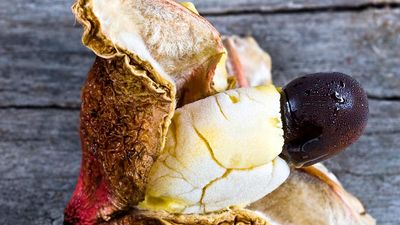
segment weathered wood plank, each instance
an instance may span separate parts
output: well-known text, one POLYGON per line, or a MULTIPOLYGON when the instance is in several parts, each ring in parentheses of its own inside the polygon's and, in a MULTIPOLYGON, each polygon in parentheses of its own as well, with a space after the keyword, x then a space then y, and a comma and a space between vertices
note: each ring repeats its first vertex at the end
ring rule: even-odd
POLYGON ((80 153, 78 130, 78 111, 58 110, 24 110, 10 109, 8 110, 0 110, 0 134, 1 138, 0 143, 0 162, 2 162, 0 169, 0 179, 13 179, 49 177, 77 177, 80 160, 80 153))
POLYGON ((78 132, 78 117, 79 111, 57 110, 25 110, 9 109, 0 111, 0 190, 0 224, 62 224, 63 218, 63 210, 73 190, 78 174, 81 157, 78 132))
POLYGON ((63 208, 70 197, 70 193, 73 189, 77 179, 63 178, 34 177, 36 178, 18 179, 4 179, 0 181, 0 224, 7 225, 59 225, 63 224, 63 208))
POLYGON ((381 5, 393 3, 399 3, 400 1, 396 0, 354 0, 350 1, 346 0, 294 0, 290 1, 274 0, 262 1, 264 0, 233 0, 229 1, 221 0, 191 0, 196 5, 200 12, 211 14, 216 13, 220 14, 224 13, 247 12, 269 12, 284 11, 322 9, 356 8, 365 6, 376 5, 381 5))
MULTIPOLYGON (((352 12, 273 14, 258 14, 227 16, 214 16, 208 17, 223 34, 237 34, 241 35, 252 34, 273 57, 273 73, 277 84, 281 85, 298 75, 320 71, 340 71, 348 73, 356 77, 373 97, 400 97, 400 73, 398 69, 400 65, 400 36, 400 9, 394 10, 366 10, 359 12, 352 12)), ((55 1, 51 5, 49 0, 37 1, 26 5, 21 3, 9 10, 0 7, 0 43, 0 98, 0 107, 13 106, 60 106, 77 108, 79 104, 79 91, 95 56, 80 44, 81 28, 74 24, 74 19, 65 1, 55 1), (47 4, 49 8, 42 8, 47 4)), ((10 4, 2 1, 0 6, 10 4)))
MULTIPOLYGON (((0 194, 0 224, 60 224, 63 209, 71 194, 79 171, 80 161, 80 152, 78 130, 78 110, 39 110, 17 109, 1 109, 0 114, 0 133, 1 137, 0 144, 0 194)), ((376 101, 372 100, 370 104, 371 116, 366 134, 347 151, 331 160, 327 164, 338 176, 348 190, 352 192, 362 200, 371 214, 379 219, 379 224, 389 225, 399 223, 400 221, 396 214, 400 207, 399 203, 400 195, 398 188, 400 184, 400 168, 398 164, 400 157, 398 153, 400 146, 400 113, 400 101, 376 101)))
MULTIPOLYGON (((376 6, 382 6, 400 3, 400 0, 354 0, 350 1, 346 0, 292 0, 288 1, 282 0, 232 0, 228 1, 224 0, 187 0, 194 3, 199 11, 206 14, 215 14, 249 12, 269 12, 303 10, 316 10, 331 9, 333 10, 342 8, 349 10, 353 9, 356 10, 361 7, 376 6)), ((0 15, 5 12, 9 13, 19 20, 29 19, 41 17, 45 19, 49 12, 61 15, 60 19, 71 11, 68 10, 75 0, 15 0, 13 1, 6 1, 0 2, 0 15), (35 10, 35 15, 20 13, 28 10, 35 10)), ((176 0, 179 2, 184 2, 185 0, 176 0)))
POLYGON ((360 13, 331 13, 276 15, 252 15, 209 17, 212 23, 224 34, 234 34, 245 35, 249 34, 255 37, 262 47, 268 51, 272 57, 273 65, 273 76, 277 84, 281 85, 302 74, 312 73, 320 71, 338 71, 352 75, 365 87, 369 95, 384 97, 400 97, 400 73, 398 69, 400 65, 400 10, 368 10, 360 13))
MULTIPOLYGON (((351 74, 359 80, 374 99, 386 98, 394 101, 371 101, 371 116, 366 135, 346 152, 327 163, 339 177, 347 189, 362 199, 368 209, 378 220, 378 224, 399 224, 400 220, 397 215, 400 210, 400 174, 398 150, 400 146, 400 100, 400 70, 400 9, 379 10, 360 8, 362 6, 385 2, 399 3, 399 0, 385 1, 363 0, 348 1, 342 0, 327 0, 323 1, 309 0, 283 1, 242 0, 222 1, 203 0, 198 2, 199 10, 212 16, 208 17, 223 34, 252 34, 271 55, 274 63, 274 76, 277 84, 281 85, 298 75, 312 72, 337 70, 351 74), (345 10, 326 11, 340 8, 345 10), (232 12, 236 15, 223 15, 232 12)), ((69 9, 73 0, 16 0, 12 1, 0 1, 0 108, 14 107, 49 107, 53 106, 77 109, 79 105, 79 92, 94 56, 80 44, 81 28, 77 25, 69 9)), ((62 211, 73 189, 78 174, 80 159, 79 139, 77 130, 78 110, 36 110, 0 109, 0 224, 62 224, 62 211)))

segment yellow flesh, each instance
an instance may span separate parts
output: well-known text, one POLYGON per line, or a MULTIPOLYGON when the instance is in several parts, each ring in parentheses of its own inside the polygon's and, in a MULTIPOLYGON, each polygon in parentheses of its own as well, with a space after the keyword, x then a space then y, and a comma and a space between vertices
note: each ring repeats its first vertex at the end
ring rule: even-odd
POLYGON ((188 9, 196 14, 200 15, 199 14, 199 13, 196 8, 194 4, 190 2, 181 2, 182 5, 188 9))
POLYGON ((223 209, 230 206, 245 205, 258 200, 276 188, 287 178, 289 171, 287 164, 277 156, 281 153, 284 142, 282 124, 280 114, 280 94, 273 85, 261 86, 263 87, 232 90, 224 92, 190 104, 178 109, 175 114, 168 132, 164 151, 151 170, 145 201, 139 207, 156 210, 164 210, 174 213, 203 213, 223 209))
MULTIPOLYGON (((142 208, 180 213, 205 213, 236 205, 246 205, 261 198, 276 188, 287 178, 289 171, 287 164, 278 157, 283 144, 283 133, 280 118, 279 94, 273 86, 267 86, 260 88, 231 90, 185 106, 177 111, 170 126, 163 154, 157 160, 152 169, 145 199, 140 205, 142 208)), ((166 79, 177 77, 192 69, 193 65, 201 63, 215 53, 215 37, 206 24, 199 24, 196 17, 187 17, 181 14, 170 13, 159 5, 149 6, 151 2, 144 0, 122 1, 92 0, 91 5, 94 13, 99 20, 103 34, 114 44, 136 55, 147 62, 166 79), (192 29, 193 24, 197 24, 196 30, 192 29), (184 59, 184 64, 180 63, 184 59)), ((219 91, 225 90, 227 85, 226 81, 227 75, 225 66, 226 53, 218 65, 214 78, 214 88, 219 91)), ((186 4, 191 11, 198 13, 193 6, 186 4)))

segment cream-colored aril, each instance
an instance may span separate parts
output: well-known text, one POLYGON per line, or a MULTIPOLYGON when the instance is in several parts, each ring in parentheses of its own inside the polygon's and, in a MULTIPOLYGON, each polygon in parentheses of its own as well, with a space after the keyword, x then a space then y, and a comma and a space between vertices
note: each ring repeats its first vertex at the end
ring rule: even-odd
POLYGON ((215 72, 213 79, 213 87, 217 92, 221 92, 226 90, 228 87, 228 74, 226 66, 228 58, 226 50, 225 51, 223 55, 222 55, 220 60, 216 67, 215 72))
POLYGON ((251 88, 230 90, 184 106, 176 111, 169 129, 165 147, 162 154, 152 167, 147 188, 145 200, 140 204, 141 208, 156 210, 163 210, 173 213, 205 213, 223 209, 232 206, 244 206, 260 199, 275 189, 286 180, 289 174, 289 168, 285 161, 279 158, 284 143, 280 109, 280 94, 273 85, 251 88))

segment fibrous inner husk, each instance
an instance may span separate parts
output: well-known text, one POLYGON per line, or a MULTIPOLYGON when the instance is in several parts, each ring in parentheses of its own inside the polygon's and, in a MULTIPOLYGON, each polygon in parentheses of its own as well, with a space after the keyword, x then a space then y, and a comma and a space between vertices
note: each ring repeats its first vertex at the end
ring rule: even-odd
POLYGON ((117 0, 113 1, 97 0, 78 0, 73 7, 78 20, 84 27, 83 43, 98 55, 83 89, 80 127, 83 155, 81 171, 74 193, 65 211, 65 222, 77 224, 90 224, 112 220, 116 215, 137 205, 144 197, 149 171, 163 149, 167 130, 177 104, 181 105, 201 99, 216 92, 211 83, 216 67, 224 51, 218 32, 204 19, 174 1, 164 0, 141 1, 137 0, 117 0))
MULTIPOLYGON (((215 93, 213 85, 213 78, 216 66, 224 53, 224 48, 218 32, 203 18, 174 1, 164 0, 131 0, 127 1, 119 0, 112 1, 102 0, 79 0, 74 7, 77 17, 88 27, 82 41, 97 54, 102 57, 109 58, 121 53, 128 54, 147 69, 153 70, 152 76, 160 83, 170 82, 175 84, 180 106, 215 93)), ((218 84, 217 90, 222 87, 218 84)))
MULTIPOLYGON (((224 65, 221 73, 216 72, 225 52, 218 34, 212 26, 200 16, 173 1, 165 0, 78 0, 73 8, 78 19, 84 26, 83 43, 99 56, 90 72, 82 94, 81 133, 83 156, 81 173, 74 193, 65 211, 65 220, 67 224, 135 224, 139 225, 156 224, 267 224, 265 218, 251 211, 236 207, 207 214, 199 214, 185 215, 168 213, 164 211, 140 210, 135 207, 144 199, 148 185, 150 169, 156 171, 157 166, 153 166, 160 154, 167 154, 169 142, 164 149, 164 141, 168 131, 178 128, 169 128, 176 105, 181 106, 202 99, 226 88, 224 65), (219 83, 217 74, 222 74, 219 83)), ((241 172, 249 168, 242 163, 237 166, 213 158, 214 165, 222 164, 220 178, 207 184, 216 184, 228 177, 226 171, 231 170, 241 172)), ((224 203, 224 205, 248 204, 266 193, 254 192, 260 195, 238 202, 224 203)), ((261 157, 264 162, 248 160, 257 168, 272 162, 265 157, 261 157)), ((223 207, 211 202, 218 207, 207 209, 203 203, 201 213, 223 207)), ((274 173, 268 170, 266 174, 267 178, 274 173)), ((273 187, 272 178, 267 181, 273 187)), ((273 162, 279 159, 271 156, 273 162)), ((243 116, 244 121, 250 118, 243 116)), ((212 142, 207 137, 203 139, 212 142)), ((233 143, 227 143, 228 148, 233 143)), ((212 153, 217 149, 212 147, 212 153)), ((236 128, 229 131, 234 133, 236 128)), ((227 197, 232 197, 230 192, 227 197)))
POLYGON ((287 181, 277 189, 262 199, 250 205, 249 209, 260 212, 269 217, 267 220, 273 224, 286 225, 306 225, 310 224, 331 225, 375 225, 375 220, 365 212, 365 210, 359 200, 344 190, 344 189, 333 174, 329 173, 320 163, 319 165, 305 168, 292 170, 290 175, 287 181))

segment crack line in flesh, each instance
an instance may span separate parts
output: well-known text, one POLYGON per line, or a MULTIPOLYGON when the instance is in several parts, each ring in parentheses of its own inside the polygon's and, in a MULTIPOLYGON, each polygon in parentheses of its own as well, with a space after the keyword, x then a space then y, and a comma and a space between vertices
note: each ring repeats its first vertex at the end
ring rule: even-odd
POLYGON ((202 209, 204 214, 205 213, 206 213, 205 207, 205 203, 203 202, 205 195, 206 190, 213 184, 220 180, 221 180, 227 177, 233 170, 231 169, 227 169, 223 175, 211 181, 205 186, 204 187, 202 190, 202 194, 200 200, 200 206, 202 209))
POLYGON ((201 189, 195 185, 193 185, 190 181, 189 183, 189 179, 188 181, 183 174, 183 173, 173 168, 169 165, 168 165, 166 161, 168 159, 164 159, 166 160, 160 162, 163 164, 165 164, 163 165, 172 171, 175 172, 181 176, 182 180, 186 181, 189 184, 193 187, 196 188, 201 189))
MULTIPOLYGON (((168 153, 167 157, 171 157, 175 159, 183 168, 188 169, 186 165, 181 161, 180 160, 177 156, 177 152, 176 150, 178 146, 178 141, 179 139, 177 137, 177 129, 176 122, 173 118, 170 128, 173 129, 174 142, 175 144, 172 152, 172 148, 169 148, 168 151, 169 155, 168 153)), ((163 160, 166 161, 167 159, 163 160)))
POLYGON ((245 94, 248 98, 249 99, 254 102, 264 106, 266 105, 264 103, 259 101, 252 97, 251 97, 249 93, 245 93, 245 94))
MULTIPOLYGON (((233 102, 232 98, 238 98, 238 97, 231 95, 227 94, 229 93, 223 92, 223 94, 225 94, 231 101, 232 102, 233 102)), ((238 101, 238 100, 237 99, 237 101, 238 101)))
MULTIPOLYGON (((183 166, 183 168, 188 170, 189 171, 191 170, 186 166, 179 160, 177 156, 169 155, 165 156, 167 157, 164 161, 166 162, 168 159, 169 158, 175 159, 177 163, 179 163, 182 168, 183 166)), ((177 171, 176 167, 175 169, 172 170, 174 171, 178 172, 177 171)), ((183 176, 183 173, 180 174, 183 176)))
POLYGON ((226 120, 229 120, 225 113, 223 111, 220 103, 217 96, 214 95, 214 97, 215 99, 220 112, 226 120))
MULTIPOLYGON (((221 167, 225 169, 225 171, 223 175, 214 179, 202 188, 202 194, 200 199, 199 206, 203 209, 203 213, 205 213, 205 205, 203 202, 203 198, 204 200, 206 190, 213 184, 218 181, 222 179, 227 177, 231 172, 235 170, 240 171, 252 170, 252 169, 266 165, 267 163, 264 164, 259 166, 255 166, 247 168, 239 168, 235 169, 229 168, 224 167, 217 159, 215 156, 210 144, 208 141, 194 125, 193 116, 191 112, 190 115, 192 122, 192 126, 200 140, 205 144, 214 162, 221 167)), ((192 204, 194 205, 189 205, 189 207, 197 205, 198 204, 192 204)), ((178 173, 182 175, 183 177, 183 173, 178 173)), ((193 185, 188 182, 188 183, 194 187, 193 185)), ((239 99, 240 97, 240 92, 239 94, 239 99)), ((188 207, 186 205, 185 209, 188 207)), ((183 178, 185 181, 187 180, 183 178)), ((227 94, 226 94, 226 95, 230 96, 227 94)), ((274 161, 271 162, 274 163, 274 161)), ((171 170, 175 171, 172 169, 171 169, 171 170)))
POLYGON ((163 175, 154 179, 153 181, 152 179, 152 183, 158 182, 160 179, 166 178, 181 179, 181 177, 178 177, 172 176, 168 174, 164 175, 163 175))
MULTIPOLYGON (((271 177, 268 182, 269 184, 273 179, 275 174, 274 172, 276 169, 276 161, 274 160, 270 163, 272 163, 272 166, 271 177)), ((251 169, 231 169, 230 168, 231 172, 238 171, 242 171, 255 169, 258 167, 254 167, 251 169)), ((230 198, 224 198, 226 199, 222 199, 218 201, 213 202, 215 203, 220 203, 229 199, 230 198)), ((262 166, 264 166, 263 164, 262 166)), ((260 165, 259 167, 261 167, 260 165)), ((228 173, 227 175, 229 175, 228 173)))
POLYGON ((248 167, 249 168, 230 168, 226 167, 217 159, 211 146, 207 139, 202 134, 193 124, 195 123, 193 121, 192 124, 193 128, 198 136, 203 142, 206 146, 213 160, 214 161, 221 167, 228 170, 232 170, 245 171, 252 170, 256 168, 261 167, 269 163, 271 162, 268 162, 260 165, 248 167))
POLYGON ((221 167, 225 169, 230 169, 228 168, 227 168, 220 162, 218 160, 215 156, 215 155, 212 148, 211 147, 210 143, 208 141, 200 132, 194 125, 194 122, 193 124, 193 128, 201 141, 205 144, 213 160, 214 161, 221 167))

